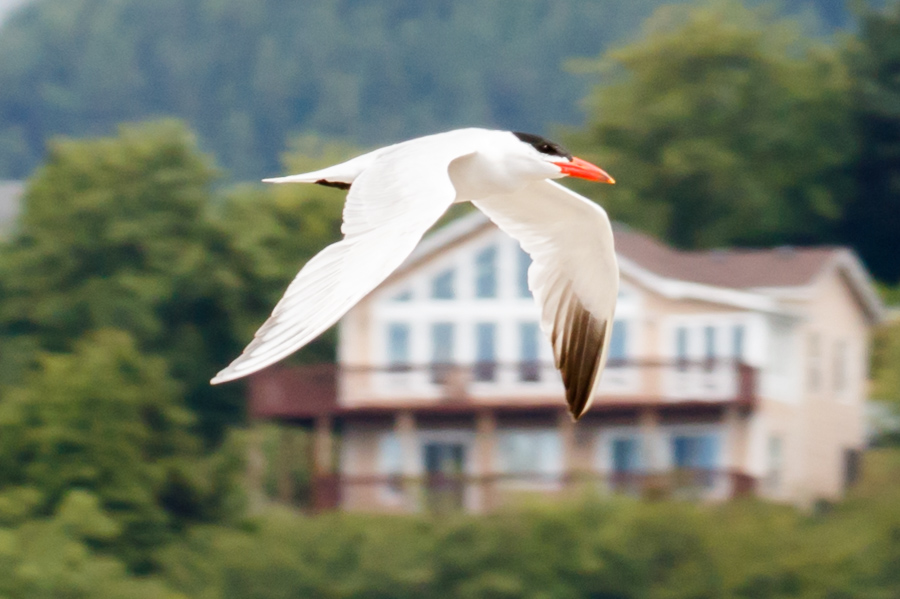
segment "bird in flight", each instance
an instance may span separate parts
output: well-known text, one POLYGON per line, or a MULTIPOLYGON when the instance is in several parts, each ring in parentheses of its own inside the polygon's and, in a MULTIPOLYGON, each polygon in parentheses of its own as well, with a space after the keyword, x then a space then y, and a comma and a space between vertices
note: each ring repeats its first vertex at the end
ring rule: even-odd
POLYGON ((469 128, 436 134, 385 147, 319 171, 265 180, 270 183, 311 183, 348 189, 342 224, 343 239, 321 250, 300 271, 244 352, 210 381, 214 385, 250 375, 290 355, 323 333, 402 264, 426 232, 453 203, 470 201, 500 228, 518 241, 532 259, 527 282, 541 310, 541 328, 551 341, 556 365, 562 376, 569 410, 576 420, 589 408, 607 356, 619 281, 611 225, 603 208, 551 180, 567 176, 614 184, 614 179, 597 166, 571 155, 565 148, 542 137, 526 133, 469 128))

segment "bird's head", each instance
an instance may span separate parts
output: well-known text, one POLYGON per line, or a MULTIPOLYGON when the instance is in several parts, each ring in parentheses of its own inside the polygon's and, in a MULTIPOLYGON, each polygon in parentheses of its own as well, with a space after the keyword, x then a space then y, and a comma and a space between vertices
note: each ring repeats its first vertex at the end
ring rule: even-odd
POLYGON ((537 158, 553 165, 559 169, 558 177, 568 176, 606 183, 614 184, 615 180, 602 169, 582 159, 575 157, 561 145, 534 134, 518 132, 512 134, 531 149, 527 150, 535 154, 537 158))

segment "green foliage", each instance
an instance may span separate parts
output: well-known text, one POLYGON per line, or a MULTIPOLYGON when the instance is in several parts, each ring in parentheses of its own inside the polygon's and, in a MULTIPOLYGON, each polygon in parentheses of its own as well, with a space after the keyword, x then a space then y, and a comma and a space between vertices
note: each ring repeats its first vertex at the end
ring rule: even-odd
POLYGON ((224 424, 238 420, 241 414, 239 387, 210 390, 208 378, 240 348, 232 337, 228 313, 235 294, 244 292, 218 251, 225 243, 210 222, 211 182, 215 174, 208 158, 198 152, 189 131, 175 121, 123 126, 116 137, 87 140, 58 140, 51 145, 47 162, 28 183, 19 230, 9 245, 0 250, 0 270, 4 300, 0 306, 0 341, 10 358, 0 373, 7 383, 19 381, 38 350, 67 351, 87 332, 107 327, 129 331, 141 350, 165 356, 171 373, 184 384, 189 406, 198 414, 200 430, 210 439, 219 439, 224 424))
POLYGON ((201 460, 199 442, 190 434, 191 416, 178 402, 179 386, 169 377, 164 360, 140 354, 126 333, 109 330, 90 335, 76 344, 71 354, 42 354, 39 368, 29 376, 22 387, 7 394, 0 406, 0 509, 0 521, 13 524, 35 515, 53 513, 65 505, 72 514, 81 509, 70 491, 75 488, 92 494, 104 511, 106 520, 93 522, 88 516, 72 519, 85 527, 84 536, 96 546, 111 549, 136 569, 147 568, 151 550, 170 540, 177 528, 191 521, 223 520, 227 515, 222 508, 234 486, 216 484, 222 456, 201 460))
POLYGON ((900 1, 895 0, 882 10, 869 8, 863 13, 858 37, 848 53, 854 84, 854 113, 861 149, 855 171, 857 191, 855 201, 849 208, 844 228, 845 236, 859 251, 869 267, 878 278, 891 283, 900 283, 900 236, 897 232, 900 221, 900 78, 897 74, 900 70, 900 1))
POLYGON ((169 546, 164 552, 161 578, 187 596, 208 598, 325 597, 345 599, 380 598, 572 598, 593 597, 639 599, 880 597, 892 597, 900 587, 896 566, 900 557, 900 454, 895 450, 871 453, 866 463, 866 480, 847 500, 825 516, 812 516, 790 508, 745 500, 717 506, 588 497, 562 505, 537 505, 508 510, 489 516, 461 516, 439 519, 333 514, 311 518, 272 509, 243 530, 215 527, 195 529, 186 542, 169 546))
POLYGON ((351 138, 360 143, 380 143, 461 126, 483 125, 538 131, 552 121, 573 123, 579 118, 576 102, 584 93, 584 82, 558 68, 569 55, 593 55, 637 26, 656 3, 650 0, 534 0, 504 1, 330 0, 297 3, 289 0, 143 1, 37 0, 6 23, 0 42, 0 176, 22 177, 38 162, 44 141, 56 135, 108 135, 118 122, 171 114, 187 120, 237 179, 256 179, 279 168, 278 155, 286 138, 302 131, 351 138))
POLYGON ((849 113, 849 81, 836 50, 807 38, 798 21, 776 18, 761 10, 751 10, 734 1, 726 0, 693 7, 663 6, 647 21, 644 39, 609 52, 601 61, 583 61, 575 65, 578 69, 603 73, 606 82, 597 87, 588 100, 589 120, 588 133, 576 137, 574 146, 606 168, 619 183, 605 194, 604 202, 613 217, 635 225, 684 248, 706 248, 726 245, 821 241, 831 236, 843 211, 855 145, 849 113))
POLYGON ((139 579, 130 576, 122 563, 111 557, 99 556, 91 551, 91 545, 116 535, 116 524, 101 508, 96 497, 84 491, 73 491, 67 494, 52 517, 32 520, 17 527, 0 528, 0 596, 10 599, 52 599, 63 597, 74 599, 186 599, 184 595, 171 591, 161 581, 147 578, 139 579))

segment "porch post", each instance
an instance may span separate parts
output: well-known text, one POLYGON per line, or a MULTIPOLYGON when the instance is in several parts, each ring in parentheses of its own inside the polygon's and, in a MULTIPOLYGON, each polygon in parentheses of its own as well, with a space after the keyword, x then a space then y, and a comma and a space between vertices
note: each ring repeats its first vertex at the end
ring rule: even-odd
POLYGON ((643 485, 645 493, 649 493, 665 492, 663 476, 664 466, 662 453, 662 449, 659 436, 659 411, 652 406, 641 410, 639 417, 639 423, 642 451, 645 462, 645 480, 643 485))
POLYGON ((340 502, 339 491, 339 482, 333 471, 333 418, 329 415, 321 415, 315 418, 313 434, 313 470, 312 474, 313 486, 313 510, 318 511, 336 508, 340 502))
POLYGON ((420 469, 418 461, 419 453, 417 449, 417 427, 414 412, 407 410, 397 412, 394 422, 394 431, 400 443, 402 454, 402 474, 404 481, 403 485, 407 511, 413 511, 417 510, 417 488, 416 479, 420 473, 420 469))
POLYGON ((483 410, 476 415, 476 423, 475 472, 481 483, 481 511, 486 512, 491 511, 495 506, 494 488, 495 468, 496 434, 497 423, 495 413, 491 410, 483 410))
POLYGON ((742 420, 739 407, 735 405, 730 405, 725 408, 723 419, 723 428, 725 432, 725 467, 729 480, 731 496, 735 496, 746 492, 746 470, 747 436, 746 423, 742 420))

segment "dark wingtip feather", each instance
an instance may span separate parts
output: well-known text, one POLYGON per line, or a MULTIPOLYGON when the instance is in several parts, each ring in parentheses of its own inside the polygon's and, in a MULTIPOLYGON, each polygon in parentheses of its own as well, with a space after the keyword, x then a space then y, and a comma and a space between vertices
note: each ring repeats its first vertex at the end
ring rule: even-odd
MULTIPOLYGON (((558 366, 561 372, 566 392, 566 398, 571 415, 577 422, 586 411, 598 372, 607 331, 606 322, 598 319, 591 314, 576 297, 572 296, 568 304, 565 317, 561 318, 565 331, 553 330, 554 341, 562 337, 562 346, 559 353, 560 357, 558 366)), ((557 325, 561 324, 558 319, 557 325)))

